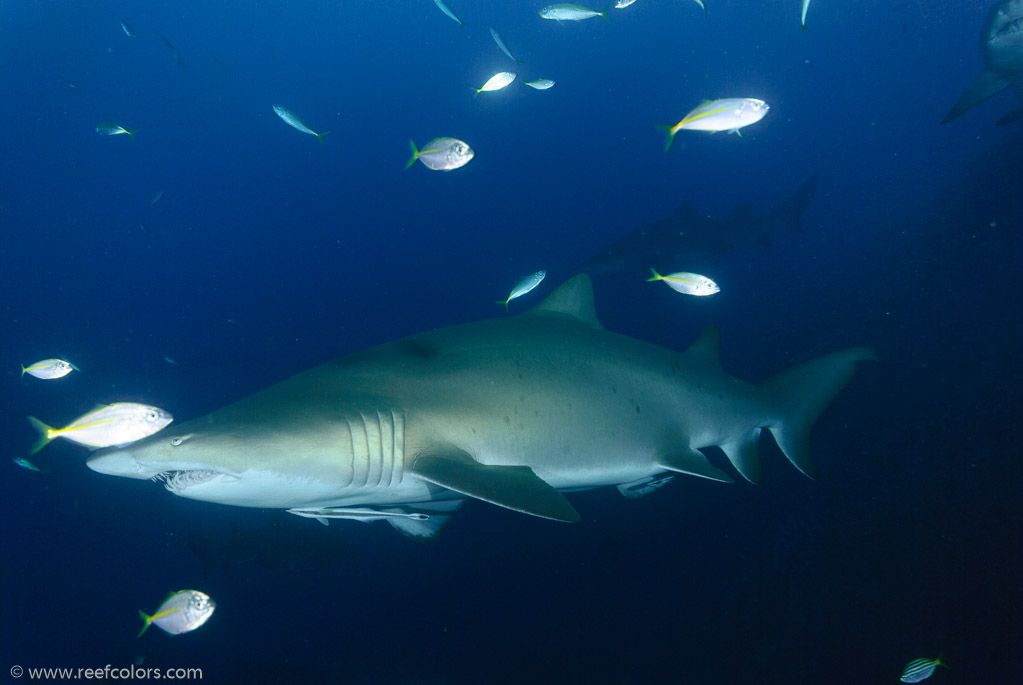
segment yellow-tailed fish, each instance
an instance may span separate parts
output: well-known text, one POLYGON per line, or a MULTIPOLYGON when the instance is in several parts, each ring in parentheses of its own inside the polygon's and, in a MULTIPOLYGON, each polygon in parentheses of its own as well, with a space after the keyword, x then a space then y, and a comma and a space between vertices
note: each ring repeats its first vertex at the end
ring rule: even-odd
POLYGON ((74 364, 62 359, 45 359, 28 366, 21 365, 21 376, 23 377, 26 373, 32 376, 40 379, 49 380, 61 378, 74 371, 80 370, 74 364))
POLYGON ((607 13, 610 5, 606 5, 602 11, 597 11, 572 3, 558 3, 543 8, 539 13, 542 18, 551 20, 562 21, 579 21, 599 16, 606 22, 608 22, 607 13))
POLYGON ((487 92, 496 91, 504 88, 513 82, 517 75, 512 72, 499 72, 487 80, 482 87, 476 90, 477 95, 482 92, 487 92))
POLYGON ((318 133, 311 129, 301 118, 285 107, 277 105, 273 105, 273 110, 281 119, 294 128, 304 133, 317 137, 320 143, 323 144, 323 137, 331 132, 329 131, 318 133))
POLYGON ((525 85, 538 90, 545 90, 555 86, 555 81, 548 79, 539 78, 525 82, 525 85))
POLYGON ((460 26, 465 27, 467 24, 459 19, 445 3, 441 0, 434 0, 435 5, 447 16, 460 25, 460 26))
POLYGON ((759 121, 765 116, 769 109, 767 103, 759 99, 747 98, 728 98, 705 101, 687 114, 683 119, 673 126, 660 126, 668 135, 664 151, 670 150, 675 134, 680 130, 695 130, 711 132, 727 131, 738 133, 739 129, 759 121))
POLYGON ((514 286, 509 295, 505 300, 499 300, 495 302, 504 305, 507 311, 509 307, 509 302, 528 293, 537 287, 543 281, 546 276, 546 270, 540 270, 524 278, 514 286))
POLYGON ((161 430, 174 420, 171 414, 157 407, 142 404, 126 402, 100 406, 80 417, 63 428, 57 429, 47 425, 34 417, 27 417, 30 424, 40 433, 40 437, 31 450, 33 455, 56 438, 60 437, 93 449, 124 445, 152 435, 161 430))
POLYGON ((170 594, 161 604, 153 615, 148 615, 140 610, 139 612, 144 624, 138 635, 141 636, 152 623, 169 634, 180 634, 194 630, 202 626, 211 616, 216 606, 215 602, 205 593, 194 590, 183 590, 170 594))
POLYGON ((811 0, 803 0, 802 4, 801 19, 801 30, 808 30, 806 24, 806 17, 810 1, 811 0))
POLYGON ((934 672, 937 666, 947 666, 939 657, 935 659, 923 658, 914 659, 907 664, 900 678, 901 682, 910 683, 915 683, 920 682, 930 677, 934 672))
POLYGON ((513 56, 503 38, 494 27, 490 27, 491 34, 495 42, 504 54, 517 64, 521 63, 522 61, 513 56))
POLYGON ((121 20, 120 24, 122 29, 126 35, 130 38, 136 38, 137 36, 136 32, 125 21, 121 20))
POLYGON ((129 130, 111 121, 106 121, 96 125, 96 132, 101 135, 110 136, 125 134, 129 135, 132 140, 134 140, 134 135, 138 129, 129 130))
POLYGON ((651 268, 653 276, 647 280, 648 282, 657 281, 662 281, 678 293, 696 296, 708 296, 719 292, 720 288, 714 281, 707 277, 699 274, 688 272, 677 272, 664 277, 651 268))
POLYGON ((463 141, 453 138, 443 137, 434 139, 427 143, 422 150, 418 150, 413 140, 409 141, 412 155, 405 166, 407 170, 418 160, 432 170, 449 171, 466 165, 474 157, 474 152, 470 146, 463 141))

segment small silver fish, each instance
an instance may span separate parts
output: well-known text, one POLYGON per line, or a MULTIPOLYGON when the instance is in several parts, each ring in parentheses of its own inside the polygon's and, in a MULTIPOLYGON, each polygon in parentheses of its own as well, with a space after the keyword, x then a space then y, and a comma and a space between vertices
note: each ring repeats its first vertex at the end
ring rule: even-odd
POLYGON ((689 272, 677 272, 664 277, 651 268, 654 277, 647 279, 648 282, 657 281, 663 281, 674 290, 680 293, 696 296, 709 296, 721 291, 714 281, 705 276, 689 272))
POLYGON ((108 136, 112 136, 126 134, 134 141, 134 134, 140 129, 129 130, 111 121, 106 121, 96 125, 96 132, 101 135, 108 136))
POLYGON ((491 34, 495 42, 506 56, 517 64, 521 63, 522 61, 513 56, 504 39, 503 38, 494 27, 490 27, 491 34))
POLYGON ((151 207, 155 205, 163 197, 164 191, 161 190, 156 192, 152 199, 150 201, 148 206, 151 207))
POLYGON ((947 666, 939 657, 935 659, 923 658, 914 659, 907 664, 900 678, 901 682, 910 683, 915 683, 920 682, 930 677, 934 672, 937 666, 947 666))
POLYGON ((540 78, 525 82, 525 85, 538 90, 545 90, 549 89, 555 85, 555 81, 549 79, 540 78))
POLYGON ((610 5, 606 5, 602 11, 597 11, 572 3, 558 3, 543 8, 539 13, 542 18, 551 20, 562 21, 579 21, 599 16, 606 22, 608 21, 607 14, 610 5))
POLYGON ((11 459, 15 464, 25 469, 37 472, 41 472, 41 470, 25 458, 19 457, 15 457, 11 459))
POLYGON ((441 0, 434 0, 435 5, 447 16, 460 25, 460 26, 465 27, 467 24, 459 19, 447 5, 441 0))
POLYGON ((409 140, 412 156, 405 165, 406 169, 410 168, 417 160, 432 170, 449 171, 465 166, 474 156, 474 150, 465 142, 454 138, 443 137, 434 139, 427 143, 422 150, 418 150, 413 140, 409 140))
POLYGON ((157 407, 142 404, 125 402, 102 405, 80 417, 63 428, 55 429, 32 416, 27 419, 41 436, 30 451, 34 454, 58 437, 95 449, 118 445, 124 445, 152 435, 161 430, 174 420, 171 414, 157 407))
POLYGON ((128 25, 126 21, 121 20, 120 24, 122 29, 126 35, 130 38, 136 38, 137 35, 130 25, 128 25))
POLYGON ((626 8, 630 6, 636 2, 636 0, 616 0, 614 7, 617 9, 622 9, 626 8))
POLYGON ((487 80, 482 87, 476 90, 477 95, 482 92, 489 92, 503 89, 513 82, 517 75, 512 72, 499 72, 487 80))
POLYGON ((801 17, 801 30, 808 30, 806 24, 806 18, 809 6, 811 0, 803 0, 802 4, 801 17))
POLYGON ((273 105, 273 110, 281 119, 294 128, 304 133, 312 135, 318 138, 319 141, 322 145, 324 136, 330 133, 330 130, 319 134, 309 127, 301 118, 285 107, 277 105, 273 105))
POLYGON ((21 372, 22 377, 27 373, 32 376, 41 379, 48 380, 61 378, 74 371, 80 370, 71 363, 62 359, 46 359, 27 366, 22 365, 21 372))
POLYGON ((514 286, 509 295, 505 300, 499 300, 495 303, 503 304, 507 311, 509 307, 509 302, 528 293, 537 287, 543 281, 546 276, 546 270, 540 270, 524 278, 514 286))
POLYGON ((170 594, 161 604, 153 615, 148 615, 140 610, 139 613, 144 623, 142 630, 137 635, 141 636, 152 623, 169 634, 179 634, 191 631, 200 627, 210 618, 216 607, 215 602, 205 593, 194 590, 182 590, 170 594))

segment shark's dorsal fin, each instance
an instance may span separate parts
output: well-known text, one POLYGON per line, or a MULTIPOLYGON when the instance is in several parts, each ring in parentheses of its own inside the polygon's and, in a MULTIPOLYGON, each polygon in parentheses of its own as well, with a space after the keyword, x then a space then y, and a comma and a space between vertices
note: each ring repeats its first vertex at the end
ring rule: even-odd
POLYGON ((564 283, 539 304, 528 311, 526 315, 547 314, 555 314, 572 318, 594 329, 604 329, 596 316, 595 309, 592 282, 589 276, 584 273, 575 276, 564 283))
POLYGON ((699 359, 712 364, 717 367, 721 367, 720 342, 720 329, 716 326, 711 326, 702 333, 690 346, 687 351, 691 355, 699 359))

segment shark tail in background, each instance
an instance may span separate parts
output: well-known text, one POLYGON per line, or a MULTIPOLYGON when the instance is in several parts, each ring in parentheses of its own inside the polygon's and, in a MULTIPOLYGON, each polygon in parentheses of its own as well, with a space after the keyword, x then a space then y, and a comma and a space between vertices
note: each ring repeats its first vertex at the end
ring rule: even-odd
POLYGON ((802 187, 769 215, 770 220, 782 226, 787 230, 794 233, 802 234, 803 230, 800 224, 801 217, 814 197, 818 183, 819 175, 816 171, 802 187))
MULTIPOLYGON (((855 374, 857 361, 878 359, 873 349, 860 347, 843 350, 802 363, 769 379, 761 385, 774 409, 775 421, 765 426, 771 433, 780 449, 793 465, 810 478, 814 478, 816 471, 810 455, 810 432, 815 422, 841 390, 845 387, 855 374)), ((736 462, 729 450, 724 450, 742 475, 753 482, 760 480, 760 466, 754 451, 752 460, 736 462)))

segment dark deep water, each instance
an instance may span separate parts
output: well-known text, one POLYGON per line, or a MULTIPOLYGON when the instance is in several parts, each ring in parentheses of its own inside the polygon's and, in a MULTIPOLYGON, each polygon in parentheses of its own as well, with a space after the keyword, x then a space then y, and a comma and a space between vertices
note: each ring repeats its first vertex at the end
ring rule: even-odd
POLYGON ((937 123, 983 67, 976 43, 987 2, 811 3, 806 33, 798 29, 799 4, 708 0, 705 16, 694 3, 641 1, 608 17, 559 26, 536 16, 543 3, 449 2, 468 27, 461 28, 429 2, 14 2, 0 0, 0 240, 3 323, 0 416, 3 438, 0 682, 13 682, 11 667, 128 667, 141 651, 148 667, 198 667, 214 683, 895 683, 906 661, 941 654, 948 663, 930 682, 1010 683, 1023 673, 1021 478, 1023 125, 993 126, 1017 99, 1004 92, 944 127, 937 123), (817 354, 853 345, 873 345, 883 361, 865 365, 818 423, 812 439, 819 480, 804 479, 765 439, 765 483, 728 486, 684 477, 649 497, 628 501, 611 488, 571 495, 584 521, 561 525, 470 501, 435 543, 412 543, 383 523, 321 525, 277 511, 241 509, 175 498, 156 484, 104 476, 85 468, 86 449, 60 441, 31 458, 45 474, 15 467, 35 439, 25 416, 66 423, 100 402, 148 401, 187 421, 331 358, 417 331, 504 314, 493 303, 523 274, 545 267, 550 276, 516 311, 536 302, 601 245, 692 200, 699 213, 724 216, 747 199, 758 214, 787 197, 816 170, 821 184, 802 222, 806 233, 773 235, 770 248, 746 244, 708 266, 723 292, 700 300, 627 277, 596 280, 597 310, 607 329, 681 349, 711 323, 721 326, 725 370, 754 382, 817 354), (668 155, 654 124, 676 122, 703 98, 762 97, 772 111, 738 137, 682 131, 668 155), (201 588, 219 603, 214 617, 197 632, 173 637, 152 628, 139 639, 137 609, 151 613, 168 590, 201 588), (418 166, 403 172, 408 142, 449 135, 471 143, 477 158, 447 175, 418 166), (58 381, 19 380, 19 364, 62 354, 84 370, 58 381), (502 69, 558 81, 545 93, 521 86, 471 97, 487 77, 502 69), (327 135, 323 146, 277 119, 271 105, 285 104, 327 135), (525 65, 516 67, 494 46, 486 26, 496 26, 525 65), (94 133, 105 119, 138 130, 136 141, 94 133), (171 41, 189 70, 184 72, 158 35, 171 41))

